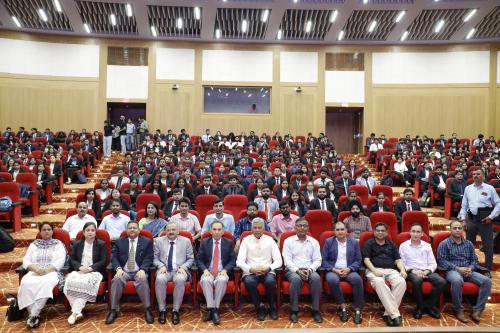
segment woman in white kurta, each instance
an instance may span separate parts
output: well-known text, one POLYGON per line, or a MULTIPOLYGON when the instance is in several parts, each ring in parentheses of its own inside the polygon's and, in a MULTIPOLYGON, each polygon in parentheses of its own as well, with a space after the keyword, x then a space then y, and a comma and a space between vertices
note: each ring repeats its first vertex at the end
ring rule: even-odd
POLYGON ((82 311, 87 302, 95 302, 99 287, 105 270, 106 262, 106 243, 96 238, 96 225, 92 222, 87 222, 83 228, 83 237, 73 244, 70 256, 70 260, 72 271, 65 279, 64 292, 71 306, 72 312, 68 319, 68 323, 72 325, 82 318, 82 311))
POLYGON ((28 312, 27 326, 31 328, 38 326, 39 322, 39 315, 46 303, 48 299, 53 297, 53 288, 59 284, 62 279, 62 274, 59 272, 65 263, 67 254, 65 246, 61 241, 52 238, 53 232, 53 227, 47 222, 40 224, 40 231, 41 239, 36 240, 31 243, 23 260, 23 266, 28 272, 21 280, 18 293, 18 304, 20 309, 27 308, 28 312))

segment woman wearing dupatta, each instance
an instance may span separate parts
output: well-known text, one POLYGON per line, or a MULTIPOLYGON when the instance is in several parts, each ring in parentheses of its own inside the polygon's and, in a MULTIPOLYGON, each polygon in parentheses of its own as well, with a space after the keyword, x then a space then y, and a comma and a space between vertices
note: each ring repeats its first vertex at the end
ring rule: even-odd
POLYGON ((29 316, 26 323, 29 328, 37 327, 39 324, 39 316, 48 299, 53 297, 53 289, 55 286, 62 285, 63 275, 59 272, 65 264, 67 255, 66 249, 64 245, 61 241, 52 238, 53 234, 53 228, 51 224, 47 222, 43 222, 39 227, 41 239, 37 239, 31 243, 23 260, 23 266, 28 272, 21 280, 18 293, 18 304, 20 309, 27 308, 29 316))
POLYGON ((161 233, 166 227, 167 223, 164 219, 160 218, 157 204, 152 201, 147 204, 146 209, 146 216, 142 218, 139 222, 139 228, 142 229, 148 230, 152 233, 153 237, 159 237, 161 233))

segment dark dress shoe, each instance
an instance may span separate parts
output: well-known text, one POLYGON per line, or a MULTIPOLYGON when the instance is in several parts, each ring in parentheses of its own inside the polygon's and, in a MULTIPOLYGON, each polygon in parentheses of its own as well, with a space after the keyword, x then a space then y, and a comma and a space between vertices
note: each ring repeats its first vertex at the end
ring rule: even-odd
POLYGON ((434 307, 427 307, 425 310, 426 313, 433 318, 438 319, 442 318, 441 317, 441 315, 438 309, 434 307))
POLYGON ((257 310, 257 320, 262 321, 264 321, 266 317, 267 312, 264 306, 260 306, 257 310))
POLYGON ((421 309, 417 307, 415 310, 414 315, 415 319, 421 319, 422 317, 422 311, 421 309))
POLYGON ((392 326, 392 319, 389 317, 391 316, 385 315, 384 314, 383 319, 387 326, 392 326))
POLYGON ((212 321, 214 325, 219 325, 220 323, 220 316, 217 308, 214 308, 212 311, 212 321))
POLYGON ((277 309, 274 307, 270 307, 269 310, 269 314, 272 320, 278 320, 279 316, 278 315, 277 309))
POLYGON ((173 311, 172 314, 172 323, 175 325, 179 324, 180 320, 180 315, 178 311, 173 311))
POLYGON ((402 318, 403 317, 399 316, 393 319, 392 320, 392 324, 393 324, 392 326, 396 327, 401 326, 402 322, 402 318))
POLYGON ((105 323, 108 325, 113 323, 117 317, 118 316, 116 310, 111 310, 108 314, 105 323))
POLYGON ((292 311, 289 318, 292 323, 298 323, 298 312, 296 311, 292 311))
POLYGON ((151 324, 154 322, 154 318, 152 313, 150 309, 148 308, 144 310, 145 319, 146 323, 151 324))
POLYGON ((206 322, 212 320, 212 308, 207 308, 207 312, 204 314, 203 321, 206 322))
POLYGON ((347 322, 349 318, 349 315, 347 309, 343 308, 345 309, 342 309, 339 316, 341 321, 343 322, 347 322))
POLYGON ((322 315, 321 315, 320 311, 312 311, 313 320, 317 323, 322 323, 323 321, 322 315))
POLYGON ((357 324, 361 324, 362 322, 362 316, 361 311, 357 310, 355 312, 354 319, 354 323, 357 324))
POLYGON ((160 324, 165 324, 166 322, 166 311, 160 311, 159 314, 159 316, 158 320, 160 324))

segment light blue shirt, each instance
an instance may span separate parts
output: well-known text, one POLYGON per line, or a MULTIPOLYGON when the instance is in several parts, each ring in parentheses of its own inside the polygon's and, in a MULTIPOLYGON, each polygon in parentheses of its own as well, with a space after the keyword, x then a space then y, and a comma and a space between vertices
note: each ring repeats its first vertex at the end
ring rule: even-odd
POLYGON ((500 214, 500 199, 494 187, 486 183, 482 183, 479 187, 474 184, 468 185, 465 189, 460 212, 458 216, 459 219, 465 219, 468 210, 474 215, 477 215, 478 211, 478 208, 486 208, 484 207, 494 208, 492 212, 489 216, 492 220, 500 214))
POLYGON ((228 231, 232 234, 234 234, 235 226, 234 217, 230 214, 226 214, 224 213, 222 218, 217 218, 215 213, 206 216, 202 229, 202 233, 210 230, 211 223, 217 220, 222 222, 224 226, 224 231, 228 231))
POLYGON ((120 213, 119 217, 114 217, 113 214, 107 215, 109 216, 104 217, 98 229, 107 230, 109 235, 111 239, 118 239, 123 231, 127 230, 127 226, 130 219, 129 217, 125 215, 120 213))

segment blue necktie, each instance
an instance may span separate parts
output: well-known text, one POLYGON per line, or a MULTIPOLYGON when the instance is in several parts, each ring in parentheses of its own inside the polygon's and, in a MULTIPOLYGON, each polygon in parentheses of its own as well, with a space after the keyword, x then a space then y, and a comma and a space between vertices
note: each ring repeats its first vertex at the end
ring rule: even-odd
POLYGON ((167 266, 167 270, 168 272, 172 272, 173 270, 173 247, 175 243, 171 241, 168 255, 167 266))

